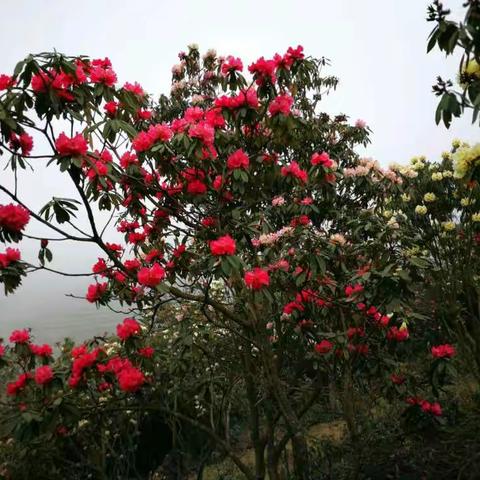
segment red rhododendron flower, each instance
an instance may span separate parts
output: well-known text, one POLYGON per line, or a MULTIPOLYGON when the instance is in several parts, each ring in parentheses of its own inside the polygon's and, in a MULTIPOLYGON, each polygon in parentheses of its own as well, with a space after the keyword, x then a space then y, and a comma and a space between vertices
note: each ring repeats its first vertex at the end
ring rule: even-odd
POLYGON ((395 374, 391 374, 390 378, 393 384, 400 385, 404 383, 405 383, 405 377, 395 374))
POLYGON ((202 195, 207 191, 207 187, 205 183, 198 179, 193 180, 187 184, 187 191, 189 194, 196 195, 202 195))
POLYGON ((188 135, 192 138, 198 138, 203 144, 208 145, 213 144, 215 135, 215 129, 210 124, 205 121, 202 121, 195 125, 192 125, 189 129, 188 135))
POLYGON ((348 297, 359 293, 363 291, 364 289, 364 287, 360 284, 356 283, 358 284, 352 285, 347 285, 345 288, 345 295, 348 297))
POLYGON ((92 83, 100 83, 105 85, 111 88, 117 81, 117 77, 115 73, 111 68, 102 66, 94 66, 90 72, 90 79, 92 83))
POLYGON ((150 346, 149 346, 138 349, 138 353, 139 355, 145 358, 152 358, 155 352, 154 348, 150 346))
MULTIPOLYGON (((259 103, 257 93, 254 88, 250 87, 249 89, 245 90, 241 90, 239 94, 234 96, 222 96, 216 99, 215 100, 215 107, 221 108, 236 109, 247 106, 253 109, 258 109, 259 103)), ((217 124, 216 126, 222 126, 226 122, 222 121, 220 125, 217 124)), ((220 123, 220 118, 218 115, 217 117, 220 123)), ((208 119, 208 113, 207 116, 208 119)))
POLYGON ((244 281, 247 287, 254 290, 258 290, 270 284, 270 279, 268 271, 258 267, 255 267, 254 269, 245 273, 244 277, 244 281))
POLYGON ((293 301, 286 304, 283 309, 283 313, 290 315, 291 314, 295 311, 300 311, 300 312, 304 311, 304 307, 301 303, 293 301))
POLYGON ((201 220, 202 227, 203 226, 209 228, 216 226, 218 219, 214 217, 205 217, 205 218, 201 220))
POLYGON ((51 346, 47 344, 39 345, 30 344, 30 351, 35 355, 42 357, 49 357, 53 354, 53 350, 51 346))
POLYGON ((116 329, 117 335, 120 339, 124 341, 133 336, 141 332, 141 326, 135 319, 131 318, 125 318, 122 324, 117 325, 116 329))
POLYGON ((87 153, 88 145, 86 140, 80 133, 71 138, 67 137, 65 133, 61 133, 55 143, 55 146, 60 156, 64 157, 67 156, 83 156, 87 153))
POLYGON ((158 263, 154 263, 151 267, 144 267, 138 271, 137 276, 138 282, 142 285, 153 287, 157 285, 162 281, 165 276, 165 271, 158 263))
POLYGON ((347 331, 347 335, 348 339, 351 339, 358 336, 359 337, 364 337, 365 335, 365 329, 362 327, 349 327, 347 331))
POLYGON ((92 267, 92 272, 96 274, 101 274, 107 271, 108 268, 107 267, 105 260, 102 258, 98 258, 98 260, 92 267))
POLYGON ((14 133, 12 133, 10 139, 9 146, 12 150, 16 151, 21 148, 22 156, 26 156, 30 154, 33 148, 33 138, 25 132, 18 136, 14 133))
POLYGON ((316 353, 321 354, 325 354, 329 353, 332 349, 333 345, 329 340, 325 339, 324 339, 319 342, 315 344, 314 348, 316 353))
POLYGON ((145 381, 145 378, 142 372, 138 369, 134 367, 130 367, 122 369, 118 372, 117 377, 118 383, 121 390, 128 392, 134 392, 138 390, 142 386, 145 381))
POLYGON ((223 185, 223 178, 221 175, 217 175, 212 183, 212 186, 214 190, 219 191, 223 185))
POLYGON ((26 386, 27 380, 31 379, 31 373, 21 373, 15 382, 11 382, 7 384, 7 395, 13 396, 15 395, 26 386))
POLYGON ((298 179, 304 183, 307 183, 308 179, 308 175, 306 171, 301 169, 297 161, 293 161, 289 164, 291 165, 281 167, 281 175, 284 176, 292 176, 298 179))
POLYGON ((95 283, 97 284, 93 284, 89 285, 86 296, 87 301, 91 303, 95 303, 96 301, 100 300, 107 290, 108 288, 108 284, 106 283, 95 283))
POLYGON ((236 250, 236 245, 235 241, 231 236, 227 234, 227 235, 220 237, 216 240, 210 241, 210 250, 213 256, 217 256, 230 255, 234 255, 236 250))
POLYGON ((45 93, 51 88, 60 98, 68 102, 73 101, 75 97, 68 89, 75 83, 80 83, 73 75, 69 75, 61 71, 50 69, 48 72, 40 71, 32 77, 31 84, 32 89, 36 94, 45 93))
POLYGON ((266 81, 270 81, 272 84, 276 82, 276 77, 275 73, 276 67, 276 62, 273 60, 266 60, 262 57, 255 62, 251 64, 248 68, 249 72, 253 74, 257 84, 262 86, 266 81))
POLYGON ((399 328, 395 326, 392 326, 387 333, 387 339, 390 340, 394 340, 398 342, 402 342, 408 339, 409 337, 409 332, 407 328, 403 327, 399 328))
POLYGON ((243 64, 240 58, 236 58, 230 55, 226 59, 222 64, 221 69, 221 73, 224 75, 237 71, 242 71, 243 69, 243 64))
POLYGON ((14 330, 11 334, 9 338, 9 341, 13 343, 20 344, 28 343, 30 339, 30 334, 29 330, 25 329, 21 330, 14 330))
POLYGON ((0 269, 7 268, 10 264, 21 260, 21 254, 19 250, 8 247, 7 246, 5 253, 0 253, 0 269))
POLYGON ((137 152, 142 152, 148 150, 152 147, 154 142, 147 132, 142 131, 133 139, 132 144, 132 148, 137 152))
POLYGON ((137 117, 141 120, 148 120, 152 117, 152 113, 150 110, 138 109, 136 113, 137 117))
POLYGON ((16 82, 14 78, 5 74, 0 74, 0 91, 5 90, 12 87, 16 84, 16 82))
POLYGON ((268 110, 271 116, 281 113, 285 115, 289 115, 294 101, 291 96, 287 94, 283 94, 276 97, 270 104, 268 110))
POLYGON ((311 164, 314 165, 322 165, 323 167, 330 168, 333 166, 333 162, 326 151, 321 153, 314 153, 311 158, 311 164))
POLYGON ((172 253, 175 258, 180 258, 186 251, 186 246, 185 244, 181 244, 174 248, 173 253, 172 253))
POLYGON ((431 349, 432 356, 436 358, 449 358, 453 357, 456 353, 456 350, 454 346, 449 344, 442 344, 444 345, 433 346, 431 349))
POLYGON ((50 366, 46 365, 38 367, 35 371, 34 380, 39 385, 43 385, 50 382, 53 378, 53 371, 50 366))
POLYGON ((118 102, 113 101, 109 101, 104 105, 104 109, 107 114, 109 117, 113 117, 116 115, 118 108, 119 105, 118 102))
POLYGON ((249 159, 245 152, 241 149, 239 149, 233 153, 228 157, 227 162, 227 168, 231 170, 240 168, 247 169, 249 165, 249 159))
POLYGON ((106 246, 111 252, 115 253, 115 255, 119 256, 123 251, 123 247, 119 244, 112 243, 106 242, 106 246))
POLYGON ((158 258, 158 259, 162 259, 163 258, 163 254, 160 250, 156 249, 151 249, 145 257, 145 261, 148 263, 150 263, 154 260, 158 258))
POLYGON ((137 259, 133 259, 131 260, 126 260, 124 263, 125 268, 130 271, 139 269, 141 266, 141 262, 137 259))
POLYGON ((171 128, 167 124, 164 123, 160 124, 151 125, 148 130, 148 135, 152 138, 153 142, 161 141, 165 142, 171 139, 173 135, 171 128))
MULTIPOLYGON (((98 357, 99 349, 96 349, 91 352, 86 351, 86 347, 82 346, 84 347, 79 347, 77 354, 74 358, 72 365, 72 374, 70 378, 68 383, 71 388, 75 388, 79 384, 82 379, 83 374, 85 369, 90 368, 94 364, 98 357)), ((73 349, 72 351, 72 357, 73 355, 73 349)))
POLYGON ((30 215, 29 211, 20 205, 8 204, 6 205, 0 205, 0 227, 10 231, 18 233, 22 231, 28 223, 30 219, 30 215))
POLYGON ((120 160, 120 164, 122 168, 126 169, 131 165, 138 165, 138 159, 136 155, 130 152, 126 152, 121 156, 120 160))
POLYGON ((132 84, 128 82, 126 82, 123 87, 123 89, 132 93, 137 96, 142 97, 145 95, 145 92, 141 86, 138 82, 134 82, 134 84, 132 84))

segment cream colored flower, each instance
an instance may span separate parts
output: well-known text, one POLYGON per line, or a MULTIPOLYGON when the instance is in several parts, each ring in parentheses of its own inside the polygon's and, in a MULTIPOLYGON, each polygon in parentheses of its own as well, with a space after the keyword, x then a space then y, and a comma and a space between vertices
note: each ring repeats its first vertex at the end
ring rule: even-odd
POLYGON ((474 167, 480 162, 480 142, 471 147, 467 146, 462 146, 455 152, 453 156, 454 170, 454 178, 462 178, 474 167))
POLYGON ((431 192, 429 192, 424 195, 424 201, 427 202, 434 202, 437 198, 435 194, 431 192))
POLYGON ((413 166, 412 168, 416 171, 417 171, 421 170, 425 168, 425 164, 423 162, 419 161, 417 161, 413 166))
POLYGON ((415 213, 417 213, 419 215, 424 215, 426 214, 428 210, 426 206, 422 205, 417 205, 415 208, 415 213))
POLYGON ((480 212, 475 212, 477 213, 472 214, 472 221, 475 222, 480 222, 480 212))
POLYGON ((412 199, 411 198, 408 194, 405 193, 401 195, 401 197, 402 201, 407 203, 408 202, 412 199))
POLYGON ((434 172, 433 174, 432 172, 431 179, 434 181, 441 181, 443 179, 443 175, 442 172, 434 172))
POLYGON ((456 228, 455 223, 451 221, 446 221, 448 222, 443 222, 442 225, 443 229, 447 231, 451 231, 455 229, 456 228))

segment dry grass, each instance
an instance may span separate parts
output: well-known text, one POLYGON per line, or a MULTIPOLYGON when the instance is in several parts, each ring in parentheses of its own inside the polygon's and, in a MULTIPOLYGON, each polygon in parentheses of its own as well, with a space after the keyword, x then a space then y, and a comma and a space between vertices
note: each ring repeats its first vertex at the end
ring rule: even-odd
MULTIPOLYGON (((322 440, 337 444, 341 443, 347 434, 346 423, 340 420, 329 422, 316 424, 310 427, 307 434, 309 441, 317 441, 322 440)), ((223 476, 231 480, 240 480, 244 478, 239 474, 238 470, 230 460, 228 459, 219 464, 207 466, 204 471, 203 480, 217 480, 223 476)), ((248 465, 253 467, 255 457, 253 448, 248 448, 240 453, 240 458, 248 465)), ((290 456, 291 446, 290 443, 287 447, 287 455, 290 456)), ((196 477, 191 477, 192 480, 196 477)))

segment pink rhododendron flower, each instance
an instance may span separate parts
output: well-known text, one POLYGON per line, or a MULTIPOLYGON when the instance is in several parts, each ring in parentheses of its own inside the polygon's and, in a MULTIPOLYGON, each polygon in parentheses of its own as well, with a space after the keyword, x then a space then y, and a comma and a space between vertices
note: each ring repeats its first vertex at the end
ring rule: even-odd
POLYGON ((276 97, 270 104, 268 110, 271 116, 276 115, 280 113, 284 115, 289 115, 294 101, 292 97, 288 94, 284 94, 276 97))

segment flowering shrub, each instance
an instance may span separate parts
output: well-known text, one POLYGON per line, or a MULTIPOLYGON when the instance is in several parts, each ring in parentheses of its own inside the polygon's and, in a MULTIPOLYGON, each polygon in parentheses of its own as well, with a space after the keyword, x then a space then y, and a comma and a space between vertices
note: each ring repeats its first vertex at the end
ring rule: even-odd
MULTIPOLYGON (((296 479, 313 478, 307 440, 308 414, 328 386, 339 392, 341 407, 353 442, 360 439, 357 410, 362 391, 389 390, 414 410, 434 424, 444 412, 435 397, 428 400, 407 393, 428 390, 424 384, 402 378, 416 352, 412 346, 418 314, 412 306, 415 291, 405 267, 405 242, 399 235, 399 218, 388 213, 388 197, 393 209, 406 190, 406 180, 415 178, 417 167, 384 169, 371 159, 359 159, 353 148, 368 144, 368 129, 362 120, 352 125, 344 115, 333 117, 319 111, 318 103, 325 91, 336 87, 337 79, 321 74, 327 60, 306 57, 301 46, 269 59, 262 57, 248 67, 250 76, 243 76, 243 61, 209 51, 201 58, 196 45, 179 54, 180 63, 172 69, 172 93, 155 102, 137 82, 117 86, 117 76, 109 60, 48 54, 31 56, 16 66, 13 76, 1 76, 0 109, 1 149, 13 174, 27 165, 40 169, 43 162, 55 165, 70 182, 77 198, 54 198, 37 212, 22 201, 22 190, 12 191, 1 183, 0 190, 15 203, 0 207, 1 241, 19 242, 29 220, 44 223, 56 237, 40 243, 39 266, 23 262, 19 252, 8 248, 0 263, 0 280, 9 294, 19 287, 21 276, 46 267, 53 257, 47 243, 61 240, 94 243, 103 254, 92 267, 93 280, 84 299, 101 306, 116 300, 128 310, 128 317, 116 329, 118 340, 69 347, 54 361, 49 347, 31 346, 28 331, 13 333, 4 360, 18 376, 9 380, 8 406, 15 414, 14 434, 19 439, 60 432, 76 432, 78 422, 113 418, 117 409, 160 412, 174 423, 181 421, 207 435, 216 448, 231 459, 247 479, 279 478, 279 464, 290 441, 296 479), (251 467, 236 454, 231 441, 229 422, 231 409, 245 413, 256 462, 251 467), (164 342, 161 356, 152 344, 163 340, 172 323, 167 305, 173 302, 195 314, 180 315, 181 342, 164 342), (111 211, 117 230, 124 235, 122 244, 109 243, 109 230, 99 226, 96 209, 111 211), (81 209, 89 220, 89 232, 70 228, 81 209), (47 147, 38 150, 26 137, 33 130, 45 137, 47 147), (193 380, 208 367, 212 378, 193 380), (222 354, 221 363, 212 354, 218 347, 222 354)), ((435 188, 415 203, 436 204, 435 188)), ((118 475, 113 466, 95 464, 106 475, 118 475)), ((443 354, 436 359, 444 364, 451 355, 443 354)), ((96 436, 93 446, 106 440, 96 436)))

